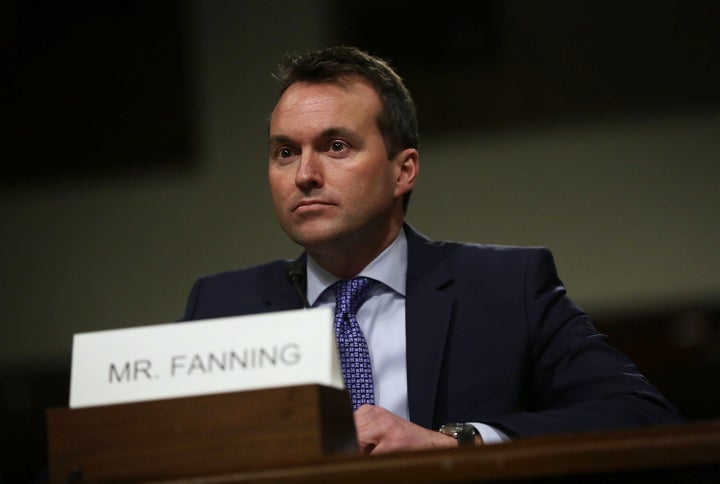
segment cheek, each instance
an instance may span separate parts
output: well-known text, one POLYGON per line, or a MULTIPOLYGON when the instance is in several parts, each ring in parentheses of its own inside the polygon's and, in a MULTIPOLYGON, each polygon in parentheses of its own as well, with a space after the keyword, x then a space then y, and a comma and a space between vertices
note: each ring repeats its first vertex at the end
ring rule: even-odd
POLYGON ((276 183, 270 182, 270 193, 273 205, 275 215, 278 218, 285 216, 286 209, 285 208, 288 197, 284 194, 287 193, 283 190, 282 185, 276 183))
POLYGON ((275 169, 271 168, 269 171, 268 182, 269 180, 269 186, 272 196, 275 201, 278 201, 284 197, 288 190, 288 183, 287 178, 284 174, 280 172, 275 169))
POLYGON ((385 173, 376 173, 369 174, 359 174, 351 179, 348 184, 348 194, 355 200, 357 208, 363 211, 372 210, 370 207, 380 208, 392 204, 394 197, 394 183, 392 177, 385 173))

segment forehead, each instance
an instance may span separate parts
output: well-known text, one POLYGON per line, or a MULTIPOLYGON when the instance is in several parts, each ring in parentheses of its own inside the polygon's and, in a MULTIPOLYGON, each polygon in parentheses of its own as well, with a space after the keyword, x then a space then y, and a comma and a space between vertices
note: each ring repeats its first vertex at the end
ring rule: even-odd
POLYGON ((290 125, 324 124, 341 122, 346 123, 366 123, 371 120, 373 124, 381 108, 381 101, 375 90, 369 82, 356 76, 346 81, 317 83, 311 83, 299 82, 289 86, 279 99, 271 115, 270 126, 271 132, 275 129, 290 125))

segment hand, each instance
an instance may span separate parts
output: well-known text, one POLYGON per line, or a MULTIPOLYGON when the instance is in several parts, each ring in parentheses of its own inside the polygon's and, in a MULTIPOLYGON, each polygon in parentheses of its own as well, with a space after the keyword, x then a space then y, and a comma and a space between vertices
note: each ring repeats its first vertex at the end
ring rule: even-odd
POLYGON ((409 450, 416 450, 438 448, 450 448, 458 446, 457 440, 452 437, 417 425, 392 413, 381 407, 365 404, 358 408, 354 413, 354 417, 359 446, 365 454, 377 454, 409 450))

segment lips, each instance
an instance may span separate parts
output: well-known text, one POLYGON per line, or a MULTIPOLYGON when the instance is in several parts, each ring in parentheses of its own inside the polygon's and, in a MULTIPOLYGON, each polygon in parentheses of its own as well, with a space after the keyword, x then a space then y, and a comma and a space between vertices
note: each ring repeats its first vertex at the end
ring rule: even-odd
POLYGON ((335 204, 326 200, 318 199, 303 199, 294 206, 292 210, 293 212, 304 211, 308 211, 317 208, 321 208, 334 205, 335 204))

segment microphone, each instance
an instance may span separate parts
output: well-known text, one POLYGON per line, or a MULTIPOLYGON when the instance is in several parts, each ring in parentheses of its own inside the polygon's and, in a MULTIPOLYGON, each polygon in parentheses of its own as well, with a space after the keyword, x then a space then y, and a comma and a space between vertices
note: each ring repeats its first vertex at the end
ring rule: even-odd
POLYGON ((294 260, 289 262, 286 270, 286 274, 288 278, 292 283, 303 304, 304 308, 309 308, 310 306, 305 294, 306 290, 306 268, 304 263, 299 260, 294 260))

